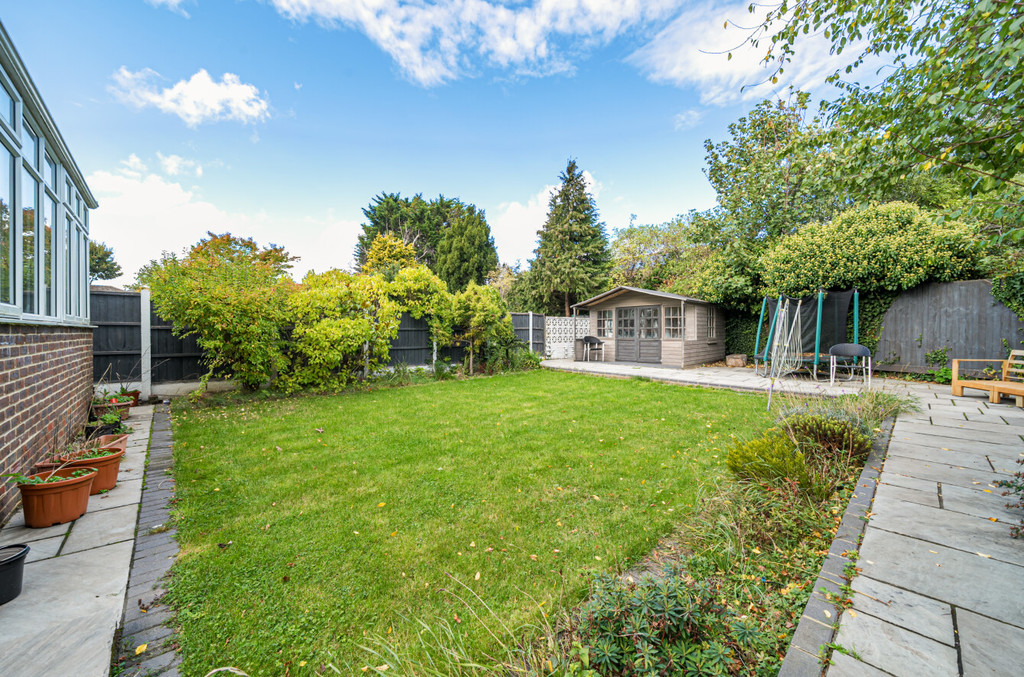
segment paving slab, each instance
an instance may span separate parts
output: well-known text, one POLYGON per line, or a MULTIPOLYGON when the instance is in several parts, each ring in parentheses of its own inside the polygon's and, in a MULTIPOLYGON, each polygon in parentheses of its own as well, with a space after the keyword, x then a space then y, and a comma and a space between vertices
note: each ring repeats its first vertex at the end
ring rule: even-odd
POLYGON ((0 532, 0 545, 23 543, 30 545, 34 542, 59 536, 64 537, 70 528, 70 524, 66 524, 43 528, 30 528, 25 526, 23 514, 20 509, 0 532))
POLYGON ((873 507, 876 513, 870 522, 873 527, 972 553, 982 552, 995 559, 1024 567, 1024 550, 1016 540, 1007 537, 1008 525, 973 516, 896 499, 887 493, 882 493, 876 497, 873 507))
POLYGON ((860 661, 897 677, 958 677, 956 649, 865 613, 847 611, 843 615, 835 643, 858 656, 860 661))
POLYGON ((978 555, 870 527, 865 534, 858 563, 864 575, 928 597, 989 616, 1010 624, 1024 627, 1024 608, 1019 599, 1019 591, 1024 589, 1024 568, 978 555))
MULTIPOLYGON (((832 655, 832 665, 828 672, 829 677, 892 677, 889 673, 883 672, 852 657, 846 655, 836 650, 832 655)), ((805 673, 806 676, 812 673, 805 673)))
POLYGON ((955 466, 941 463, 926 463, 907 457, 894 456, 887 458, 884 468, 884 474, 893 473, 925 480, 942 482, 944 486, 948 484, 970 488, 980 483, 987 485, 992 484, 999 479, 1005 479, 1006 475, 992 472, 955 466))
POLYGON ((34 541, 28 544, 30 549, 25 561, 28 563, 56 556, 65 540, 65 536, 56 536, 50 538, 34 541))
POLYGON ((966 610, 957 610, 957 623, 960 641, 964 675, 1022 675, 1022 659, 1020 653, 1024 648, 1024 629, 1006 624, 966 610), (1004 647, 1005 651, 993 651, 993 646, 1004 647))
POLYGON ((951 609, 949 605, 876 580, 861 574, 852 581, 854 608, 858 613, 863 612, 889 623, 902 627, 913 632, 951 647, 955 645, 954 628, 951 609))
POLYGON ((894 445, 889 450, 889 458, 900 457, 910 458, 928 463, 946 464, 961 469, 970 469, 985 472, 999 472, 1010 473, 1016 462, 1004 459, 1001 455, 995 456, 979 452, 965 452, 931 446, 904 444, 894 445))
POLYGON ((134 538, 138 506, 129 505, 96 512, 88 512, 76 521, 64 547, 64 553, 72 553, 87 550, 114 543, 125 541, 130 543, 134 538))
POLYGON ((81 677, 107 675, 114 633, 119 622, 127 580, 127 567, 131 557, 132 542, 124 542, 26 564, 23 591, 18 598, 0 607, 0 674, 30 677, 37 675, 73 675, 81 677))
POLYGON ((128 505, 138 506, 141 499, 142 483, 142 478, 130 479, 120 476, 115 487, 111 491, 98 495, 90 496, 88 511, 93 512, 128 505))

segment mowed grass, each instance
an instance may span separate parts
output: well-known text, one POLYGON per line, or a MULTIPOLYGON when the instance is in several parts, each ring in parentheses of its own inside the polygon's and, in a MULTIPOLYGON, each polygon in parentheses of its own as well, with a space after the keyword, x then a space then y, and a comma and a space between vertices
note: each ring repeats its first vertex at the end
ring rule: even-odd
POLYGON ((417 620, 447 619, 465 634, 469 648, 483 657, 496 643, 459 598, 473 597, 456 579, 472 590, 511 628, 565 611, 585 598, 593 572, 624 570, 690 517, 703 489, 723 473, 728 436, 758 433, 768 421, 762 396, 542 371, 524 373, 320 397, 298 397, 203 408, 175 407, 174 423, 179 559, 174 568, 171 599, 178 612, 185 674, 201 675, 217 666, 234 665, 253 675, 315 674, 330 662, 348 675, 372 660, 362 648, 376 634, 399 646, 414 644, 417 620))

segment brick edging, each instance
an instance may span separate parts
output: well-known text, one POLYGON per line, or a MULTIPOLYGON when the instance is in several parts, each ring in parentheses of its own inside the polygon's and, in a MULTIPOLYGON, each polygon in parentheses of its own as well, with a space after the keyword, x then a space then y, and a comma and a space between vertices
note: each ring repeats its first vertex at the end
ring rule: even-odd
POLYGON ((820 647, 833 641, 839 619, 839 611, 834 604, 828 601, 821 589, 838 596, 841 586, 850 583, 843 571, 851 561, 845 554, 858 551, 861 537, 866 529, 868 516, 878 483, 882 464, 885 458, 895 420, 891 418, 882 423, 880 432, 873 441, 871 450, 821 569, 812 593, 805 607, 778 675, 782 677, 800 677, 823 674, 825 668, 820 659, 820 647))
POLYGON ((170 528, 170 509, 174 494, 174 478, 169 472, 173 466, 172 451, 173 446, 169 405, 165 403, 155 406, 134 550, 122 623, 114 649, 114 663, 120 659, 121 676, 129 677, 138 675, 176 677, 181 659, 177 652, 173 628, 166 624, 173 618, 171 610, 160 602, 166 592, 165 575, 173 563, 179 549, 175 536, 177 530, 170 528), (136 649, 144 644, 146 649, 136 655, 136 649))

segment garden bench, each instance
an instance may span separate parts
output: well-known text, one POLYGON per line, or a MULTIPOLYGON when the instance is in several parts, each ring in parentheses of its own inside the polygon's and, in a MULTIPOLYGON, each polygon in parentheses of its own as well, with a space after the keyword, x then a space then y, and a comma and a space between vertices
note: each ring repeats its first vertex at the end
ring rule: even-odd
POLYGON ((967 359, 953 359, 952 364, 952 395, 962 397, 964 388, 984 390, 989 392, 989 402, 994 403, 999 403, 1003 395, 1014 396, 1018 407, 1024 407, 1024 350, 1013 350, 1007 360, 967 359), (998 362, 1002 364, 1001 380, 965 380, 960 378, 959 366, 960 362, 981 362, 994 363, 998 362))

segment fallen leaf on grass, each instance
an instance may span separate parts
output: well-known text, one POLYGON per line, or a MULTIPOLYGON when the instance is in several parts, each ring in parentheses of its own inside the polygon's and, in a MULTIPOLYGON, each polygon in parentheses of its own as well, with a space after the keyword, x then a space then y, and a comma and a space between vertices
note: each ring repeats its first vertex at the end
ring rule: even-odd
POLYGON ((475 575, 474 580, 480 580, 481 576, 481 574, 478 570, 475 575))
POLYGON ((380 502, 377 507, 384 507, 386 504, 386 502, 380 502))

